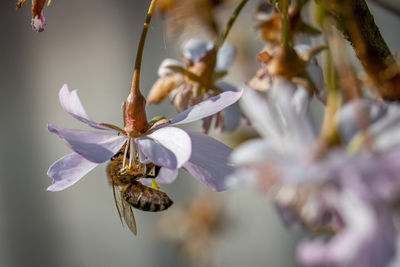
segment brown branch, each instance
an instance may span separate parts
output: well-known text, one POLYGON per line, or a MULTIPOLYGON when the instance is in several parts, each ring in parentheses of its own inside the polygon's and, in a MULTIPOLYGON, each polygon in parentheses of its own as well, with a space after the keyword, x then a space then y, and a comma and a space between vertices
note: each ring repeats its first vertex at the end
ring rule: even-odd
POLYGON ((327 1, 327 7, 329 12, 333 15, 337 22, 336 26, 343 34, 345 39, 349 41, 353 47, 356 54, 368 75, 370 80, 375 87, 382 98, 386 100, 396 101, 400 101, 400 69, 383 38, 365 1, 366 0, 334 0, 332 1, 327 1))

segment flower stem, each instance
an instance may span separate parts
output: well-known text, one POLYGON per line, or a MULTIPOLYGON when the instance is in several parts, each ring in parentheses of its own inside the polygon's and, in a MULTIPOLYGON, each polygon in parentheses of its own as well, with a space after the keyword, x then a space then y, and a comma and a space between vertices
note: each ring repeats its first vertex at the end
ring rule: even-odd
POLYGON ((156 6, 157 0, 152 0, 144 23, 140 39, 135 63, 135 67, 133 76, 132 81, 132 89, 137 90, 139 90, 136 92, 140 93, 140 75, 142 59, 144 48, 146 38, 149 26, 156 6))
POLYGON ((327 104, 325 109, 323 121, 316 147, 314 157, 317 158, 323 157, 323 156, 328 149, 340 143, 340 139, 337 125, 335 122, 335 116, 338 110, 340 109, 342 101, 340 93, 338 89, 337 78, 337 74, 335 69, 333 59, 333 55, 328 48, 325 60, 325 68, 327 87, 327 104))
POLYGON ((372 15, 370 12, 365 0, 355 0, 351 1, 341 0, 332 0, 326 5, 328 12, 330 12, 336 20, 336 26, 343 34, 345 39, 349 41, 353 47, 356 54, 373 84, 376 88, 381 97, 387 100, 400 100, 400 74, 399 67, 380 33, 379 29, 375 23, 372 15))
POLYGON ((152 0, 144 23, 140 39, 136 57, 135 68, 133 73, 131 90, 125 103, 124 117, 125 125, 125 129, 126 133, 130 136, 137 136, 145 132, 149 129, 149 125, 147 121, 146 113, 145 109, 146 105, 146 99, 142 94, 140 90, 140 75, 143 52, 147 33, 151 20, 153 14, 156 6, 157 0, 152 0))
POLYGON ((217 39, 216 47, 220 47, 224 42, 234 24, 240 13, 246 4, 247 4, 248 0, 242 0, 236 8, 230 18, 224 30, 224 31, 218 40, 217 39))
POLYGON ((285 49, 289 47, 290 41, 290 28, 289 11, 289 4, 290 4, 289 0, 281 0, 281 4, 282 20, 282 42, 285 49))

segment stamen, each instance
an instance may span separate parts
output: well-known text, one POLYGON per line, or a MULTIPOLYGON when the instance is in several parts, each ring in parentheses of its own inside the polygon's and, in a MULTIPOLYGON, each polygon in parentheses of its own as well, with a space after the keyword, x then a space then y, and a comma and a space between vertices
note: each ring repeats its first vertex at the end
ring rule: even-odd
POLYGON ((127 141, 124 151, 124 153, 122 166, 122 170, 125 169, 125 165, 126 161, 127 152, 129 144, 127 141))
POLYGON ((130 143, 130 153, 129 166, 136 165, 135 162, 136 164, 136 148, 133 138, 131 138, 129 139, 130 143))

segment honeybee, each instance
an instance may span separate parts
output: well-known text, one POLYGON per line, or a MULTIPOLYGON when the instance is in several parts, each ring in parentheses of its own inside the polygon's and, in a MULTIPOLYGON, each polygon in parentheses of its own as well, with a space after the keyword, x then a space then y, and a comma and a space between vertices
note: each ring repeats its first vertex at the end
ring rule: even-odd
POLYGON ((117 209, 122 223, 124 221, 133 234, 137 236, 137 230, 136 223, 132 207, 143 211, 156 212, 162 211, 168 209, 173 203, 173 202, 166 193, 142 184, 138 179, 145 178, 156 178, 159 173, 161 168, 152 163, 144 164, 140 163, 136 153, 134 154, 135 160, 129 161, 129 156, 126 152, 127 149, 125 145, 117 154, 112 157, 107 167, 107 174, 110 182, 113 188, 113 194, 117 209), (131 162, 132 164, 125 165, 126 162, 131 162))

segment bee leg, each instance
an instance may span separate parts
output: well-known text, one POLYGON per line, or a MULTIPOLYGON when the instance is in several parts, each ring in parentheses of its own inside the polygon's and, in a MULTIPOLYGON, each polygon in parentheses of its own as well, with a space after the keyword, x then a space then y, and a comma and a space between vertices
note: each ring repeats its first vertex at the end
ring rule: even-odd
POLYGON ((157 184, 154 177, 153 179, 152 177, 152 188, 155 189, 159 190, 160 189, 160 185, 157 184))

